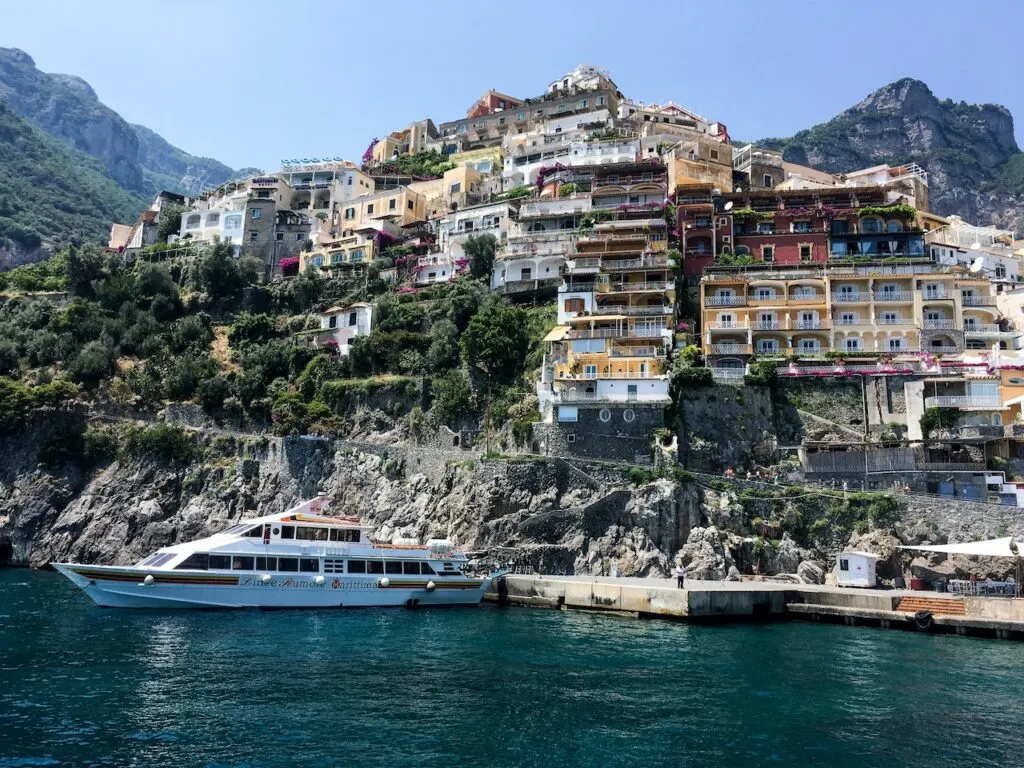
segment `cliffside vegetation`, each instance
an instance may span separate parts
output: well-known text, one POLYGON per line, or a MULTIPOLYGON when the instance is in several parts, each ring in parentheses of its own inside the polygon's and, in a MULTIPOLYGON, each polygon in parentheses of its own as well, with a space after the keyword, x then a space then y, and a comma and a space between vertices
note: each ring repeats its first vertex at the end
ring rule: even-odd
POLYGON ((0 101, 0 247, 30 253, 42 247, 55 248, 84 240, 106 241, 112 222, 133 220, 144 204, 141 198, 122 189, 94 159, 65 145, 14 114, 4 103, 0 101))

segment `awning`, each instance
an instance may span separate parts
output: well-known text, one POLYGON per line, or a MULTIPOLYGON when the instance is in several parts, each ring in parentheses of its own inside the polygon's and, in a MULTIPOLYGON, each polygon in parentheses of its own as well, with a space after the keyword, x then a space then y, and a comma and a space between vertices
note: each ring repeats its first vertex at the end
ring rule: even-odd
POLYGON ((550 342, 560 341, 564 339, 570 329, 568 326, 556 326, 544 337, 543 341, 550 342))
POLYGON ((914 550, 952 554, 983 556, 1015 557, 1019 554, 1011 548, 1011 543, 1020 550, 1024 550, 1024 543, 1020 542, 1014 543, 1012 537, 1005 537, 990 540, 942 545, 933 545, 903 546, 899 548, 914 550))

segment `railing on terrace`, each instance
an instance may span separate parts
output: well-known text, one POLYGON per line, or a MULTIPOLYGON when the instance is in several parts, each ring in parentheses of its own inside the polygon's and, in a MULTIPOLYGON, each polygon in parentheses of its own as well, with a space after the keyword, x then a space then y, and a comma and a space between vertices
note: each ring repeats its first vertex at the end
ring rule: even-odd
POLYGON ((926 319, 924 322, 924 330, 952 330, 956 328, 956 321, 951 319, 926 319))
POLYGON ((925 408, 937 407, 943 408, 988 408, 999 409, 1002 405, 1001 400, 999 396, 969 396, 937 396, 925 398, 925 408))
POLYGON ((591 208, 589 199, 570 199, 568 200, 549 200, 523 203, 518 212, 518 218, 535 218, 571 214, 582 214, 588 212, 591 208))
POLYGON ((830 321, 826 320, 807 321, 803 320, 798 320, 793 327, 798 330, 816 330, 829 329, 831 325, 830 321))
POLYGON ((874 292, 874 301, 890 301, 894 302, 909 301, 913 301, 913 292, 909 291, 892 291, 884 292, 874 292))
POLYGON ((660 257, 645 257, 637 259, 620 259, 612 261, 606 260, 603 261, 603 266, 606 271, 614 271, 632 269, 647 269, 659 268, 663 269, 667 267, 667 257, 662 256, 660 257))
POLYGON ((741 306, 746 304, 746 298, 739 296, 714 296, 712 297, 705 297, 705 306, 741 306))
POLYGON ((957 463, 951 462, 919 462, 916 467, 922 471, 983 471, 987 468, 984 463, 976 462, 961 462, 957 463))
POLYGON ((721 329, 745 329, 750 327, 749 322, 745 321, 744 322, 734 321, 714 321, 707 324, 707 328, 716 330, 721 329))
POLYGON ((571 330, 566 334, 566 338, 571 339, 623 338, 660 338, 662 328, 625 328, 604 328, 571 330))
POLYGON ((730 382, 742 381, 746 373, 745 368, 734 368, 712 367, 712 377, 715 381, 730 382))
POLYGON ((630 292, 659 291, 672 290, 675 286, 674 282, 666 281, 652 281, 650 282, 624 282, 612 283, 607 286, 607 292, 630 292))
POLYGON ((996 296, 991 296, 964 295, 962 298, 962 302, 964 306, 981 306, 996 305, 996 296))
POLYGON ((672 307, 667 305, 657 306, 634 306, 612 305, 595 306, 594 313, 600 315, 620 314, 629 316, 638 315, 660 315, 669 314, 673 311, 672 307))
POLYGON ((656 347, 645 346, 643 347, 635 346, 633 347, 612 347, 610 350, 610 357, 617 358, 632 357, 642 358, 655 357, 659 353, 656 347))
POLYGON ((925 290, 922 297, 926 300, 936 300, 950 298, 944 290, 925 290))
POLYGON ((548 278, 529 280, 509 281, 505 283, 497 288, 498 293, 506 294, 530 292, 557 286, 559 282, 559 278, 548 278))
POLYGON ((576 258, 571 260, 566 266, 567 271, 574 273, 578 272, 580 273, 593 271, 594 272, 599 271, 602 265, 602 260, 599 258, 576 258))
POLYGON ((761 330, 765 331, 778 330, 782 329, 782 323, 775 321, 756 321, 752 326, 754 330, 761 330))
POLYGON ((711 345, 711 354, 750 354, 752 349, 750 345, 742 344, 715 344, 711 345))
POLYGON ((964 329, 965 333, 985 334, 1016 333, 1012 331, 1005 331, 1001 330, 1000 326, 996 324, 983 324, 976 323, 972 324, 965 324, 964 329))
POLYGON ((871 296, 870 292, 864 292, 857 291, 853 292, 840 292, 832 294, 832 300, 835 302, 857 302, 870 300, 871 296))

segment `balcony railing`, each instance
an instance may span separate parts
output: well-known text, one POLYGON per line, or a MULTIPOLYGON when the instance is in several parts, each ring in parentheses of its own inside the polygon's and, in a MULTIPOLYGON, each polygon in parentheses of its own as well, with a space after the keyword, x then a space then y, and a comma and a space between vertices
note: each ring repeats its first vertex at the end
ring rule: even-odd
POLYGON ((831 326, 829 321, 825 320, 815 320, 811 321, 807 320, 797 320, 793 327, 798 330, 816 330, 829 329, 831 326))
POLYGON ((925 408, 937 407, 954 408, 982 408, 999 409, 1002 405, 1000 396, 968 396, 937 396, 925 398, 925 408))
POLYGON ((874 297, 875 301, 886 302, 894 302, 913 301, 913 292, 907 291, 883 291, 881 292, 875 292, 874 297))
POLYGON ((777 330, 781 329, 782 325, 779 321, 756 321, 752 327, 756 330, 777 330))
POLYGON ((923 296, 925 300, 936 300, 950 298, 944 290, 923 290, 923 296))
POLYGON ((853 292, 840 292, 832 294, 832 300, 836 302, 858 302, 870 300, 871 296, 870 292, 864 292, 857 291, 853 292))
MULTIPOLYGON (((724 329, 745 329, 750 327, 748 322, 730 321, 715 321, 707 324, 707 328, 715 330, 724 329)), ((776 322, 776 328, 778 325, 776 322)))
POLYGON ((743 297, 732 295, 734 296, 719 296, 705 297, 705 306, 741 306, 746 304, 746 299, 743 297))
POLYGON ((742 381, 746 373, 745 368, 736 368, 712 367, 712 378, 716 381, 731 382, 742 381))
POLYGON ((570 261, 572 266, 566 265, 567 271, 573 274, 596 273, 601 269, 602 261, 598 258, 577 258, 570 261))
POLYGON ((971 324, 965 324, 964 329, 965 333, 972 334, 998 334, 1003 332, 998 324, 987 324, 973 323, 971 324))
POLYGON ((996 303, 996 296, 963 295, 962 300, 963 306, 994 306, 996 303))
POLYGON ((742 344, 734 344, 724 343, 711 345, 711 354, 750 354, 752 349, 750 345, 742 344))
POLYGON ((603 263, 603 268, 607 271, 611 271, 637 269, 654 269, 658 268, 663 269, 667 268, 667 257, 661 256, 657 257, 645 257, 637 259, 621 259, 612 261, 606 260, 603 263))
POLYGON ((956 321, 951 319, 926 319, 924 322, 924 330, 952 330, 956 328, 956 321))
POLYGON ((612 347, 609 353, 611 357, 616 358, 633 357, 644 358, 657 356, 658 352, 657 348, 648 346, 640 347, 632 347, 626 346, 624 347, 612 347))
POLYGON ((798 304, 802 303, 806 304, 813 303, 818 303, 824 301, 824 295, 815 293, 816 294, 795 294, 788 297, 790 303, 798 304))
POLYGON ((554 278, 530 279, 514 281, 508 281, 497 288, 497 292, 504 294, 525 293, 554 287, 558 285, 559 278, 554 278))
POLYGON ((614 305, 602 305, 594 308, 594 314, 601 315, 609 315, 620 314, 629 316, 640 315, 663 315, 672 313, 672 307, 667 305, 657 306, 636 306, 614 305))
POLYGON ((675 286, 674 282, 666 281, 652 281, 650 282, 624 282, 612 283, 607 286, 607 292, 634 292, 661 291, 672 290, 675 286))

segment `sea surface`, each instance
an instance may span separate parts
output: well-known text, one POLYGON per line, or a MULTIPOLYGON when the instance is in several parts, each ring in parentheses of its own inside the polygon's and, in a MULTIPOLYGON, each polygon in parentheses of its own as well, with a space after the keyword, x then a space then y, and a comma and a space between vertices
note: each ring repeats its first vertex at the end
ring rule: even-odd
POLYGON ((184 612, 99 609, 57 574, 0 570, 0 766, 274 767, 279 766, 753 766, 1021 766, 1024 762, 1024 644, 859 628, 795 623, 707 627, 539 609, 495 608, 405 610, 184 612))

